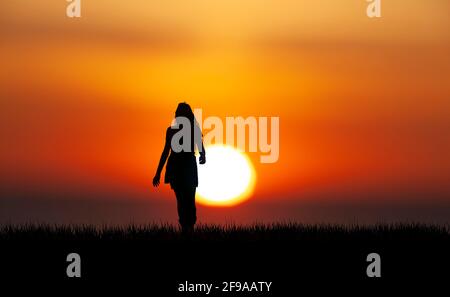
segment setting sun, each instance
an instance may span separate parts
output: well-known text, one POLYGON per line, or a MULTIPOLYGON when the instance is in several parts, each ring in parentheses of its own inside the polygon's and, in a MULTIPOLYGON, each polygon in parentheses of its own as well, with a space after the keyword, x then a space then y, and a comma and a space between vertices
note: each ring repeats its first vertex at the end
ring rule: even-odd
POLYGON ((199 177, 199 186, 197 190, 197 201, 202 204, 212 206, 232 206, 240 203, 248 199, 252 193, 255 181, 255 171, 249 158, 243 153, 233 147, 220 145, 215 145, 206 148, 207 163, 203 165, 199 165, 198 171, 199 177))

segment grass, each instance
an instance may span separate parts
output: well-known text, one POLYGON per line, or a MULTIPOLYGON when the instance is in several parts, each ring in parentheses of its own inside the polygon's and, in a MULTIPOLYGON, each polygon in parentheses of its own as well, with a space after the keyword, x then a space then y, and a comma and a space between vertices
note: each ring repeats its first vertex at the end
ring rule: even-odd
MULTIPOLYGON (((448 275, 450 242, 450 229, 448 225, 402 224, 348 225, 311 225, 295 223, 276 223, 272 224, 237 225, 198 225, 195 232, 189 236, 182 235, 176 225, 160 224, 117 226, 31 224, 23 225, 0 225, 0 277, 2 270, 7 277, 40 277, 45 279, 65 277, 67 254, 75 252, 82 256, 83 277, 96 282, 100 279, 111 280, 130 280, 133 284, 140 283, 154 290, 158 287, 165 293, 175 288, 174 283, 187 280, 269 280, 274 282, 279 290, 298 290, 297 284, 302 284, 314 279, 341 279, 345 281, 366 279, 367 255, 373 251, 382 255, 383 278, 390 279, 401 277, 408 279, 426 278, 435 280, 448 275), (29 267, 40 267, 40 273, 25 273, 29 267)), ((285 293, 280 296, 293 295, 285 293)))
POLYGON ((255 224, 246 226, 236 225, 198 225, 195 232, 187 237, 181 234, 178 227, 170 224, 161 224, 113 226, 75 225, 55 225, 41 224, 7 225, 0 226, 0 241, 29 240, 78 240, 111 241, 173 241, 189 239, 195 241, 288 241, 321 240, 442 240, 450 240, 450 225, 428 225, 416 223, 411 223, 364 225, 332 225, 328 224, 318 225, 311 225, 295 223, 275 223, 273 224, 255 224))

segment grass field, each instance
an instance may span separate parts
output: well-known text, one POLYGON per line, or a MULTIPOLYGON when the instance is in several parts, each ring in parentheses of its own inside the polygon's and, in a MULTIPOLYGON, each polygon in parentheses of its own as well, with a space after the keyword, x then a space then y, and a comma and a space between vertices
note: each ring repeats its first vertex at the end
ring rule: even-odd
POLYGON ((0 240, 91 240, 110 241, 134 240, 167 241, 187 240, 194 241, 262 241, 285 240, 292 241, 327 240, 442 240, 450 240, 450 225, 427 225, 415 223, 407 224, 350 225, 306 225, 295 223, 276 223, 274 224, 258 224, 242 226, 236 225, 198 225, 194 233, 187 236, 180 233, 179 229, 176 225, 164 224, 135 225, 121 226, 66 225, 27 224, 23 225, 5 225, 0 227, 0 240))
POLYGON ((210 281, 216 284, 226 280, 253 280, 273 281, 276 296, 287 296, 298 289, 297 283, 306 284, 318 279, 322 281, 340 279, 344 283, 366 280, 367 255, 374 252, 381 254, 383 280, 395 282, 400 278, 410 281, 414 279, 422 282, 426 279, 435 281, 447 278, 450 261, 450 229, 448 225, 401 224, 357 225, 307 225, 292 223, 256 224, 248 226, 234 225, 198 225, 194 233, 187 235, 181 233, 176 225, 161 224, 118 226, 68 225, 61 226, 32 224, 24 225, 4 225, 0 227, 0 277, 4 279, 66 279, 67 255, 74 252, 79 253, 82 259, 82 278, 93 282, 117 280, 116 284, 138 283, 151 290, 176 294, 177 283, 187 281, 210 281))

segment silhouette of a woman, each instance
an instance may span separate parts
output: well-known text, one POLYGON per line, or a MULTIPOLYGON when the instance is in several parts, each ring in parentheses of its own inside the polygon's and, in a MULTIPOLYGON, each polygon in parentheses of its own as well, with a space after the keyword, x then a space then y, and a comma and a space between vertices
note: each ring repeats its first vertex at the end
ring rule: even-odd
MULTIPOLYGON (((164 182, 169 183, 176 195, 179 220, 183 232, 192 232, 196 221, 195 193, 198 182, 197 166, 195 154, 195 148, 197 148, 200 154, 199 163, 203 165, 206 161, 200 128, 191 108, 187 103, 179 103, 175 113, 175 125, 167 127, 165 144, 156 173, 153 179, 153 184, 156 188, 160 182, 160 178, 162 170, 168 157, 165 174, 164 182), (190 121, 190 149, 180 151, 172 147, 172 137, 183 129, 182 119, 190 121)), ((182 138, 179 142, 181 144, 187 140, 182 138)))

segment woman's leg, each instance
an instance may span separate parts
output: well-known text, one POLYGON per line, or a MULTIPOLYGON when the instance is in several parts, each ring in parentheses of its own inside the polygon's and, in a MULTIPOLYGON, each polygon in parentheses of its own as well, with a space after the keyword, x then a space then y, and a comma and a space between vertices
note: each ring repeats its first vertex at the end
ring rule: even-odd
POLYGON ((184 227, 186 224, 185 205, 184 205, 186 200, 184 196, 184 192, 181 187, 175 187, 174 190, 176 196, 177 202, 177 208, 179 220, 180 227, 181 225, 184 229, 184 227))
POLYGON ((177 187, 173 189, 176 195, 177 201, 177 205, 179 220, 179 222, 183 230, 188 230, 193 229, 193 227, 196 222, 195 192, 196 188, 194 187, 188 187, 182 186, 184 187, 177 187))
POLYGON ((190 228, 193 228, 197 220, 196 213, 195 197, 196 187, 187 187, 186 190, 186 205, 187 211, 186 209, 187 220, 190 228))

